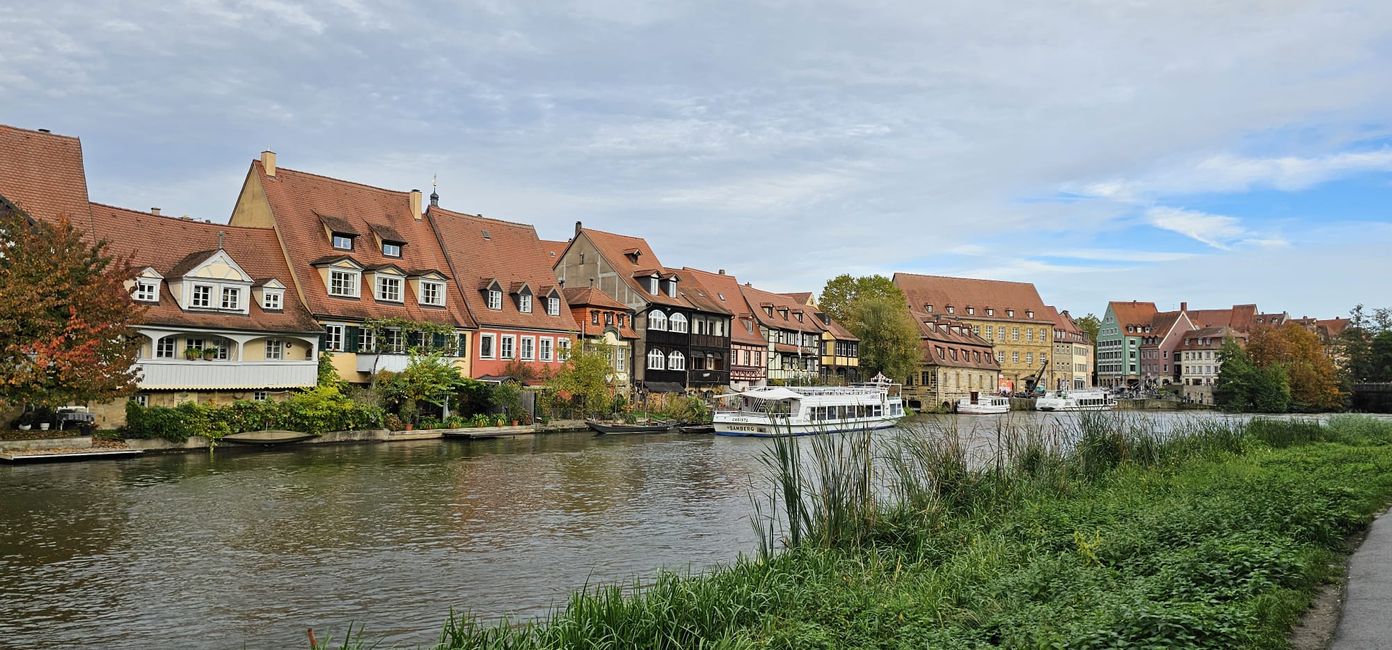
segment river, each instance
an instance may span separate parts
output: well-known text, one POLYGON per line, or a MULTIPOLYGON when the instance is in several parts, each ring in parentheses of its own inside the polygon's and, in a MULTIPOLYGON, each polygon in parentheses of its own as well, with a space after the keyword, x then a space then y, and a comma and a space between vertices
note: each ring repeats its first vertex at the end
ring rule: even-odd
MULTIPOLYGON (((0 647, 17 648, 88 646, 108 648, 238 648, 305 647, 307 628, 340 637, 351 622, 387 646, 431 643, 451 608, 490 618, 539 616, 585 583, 629 581, 663 568, 701 570, 752 552, 756 543, 748 517, 750 484, 760 476, 761 439, 687 435, 594 437, 586 432, 480 441, 423 441, 368 445, 312 445, 263 452, 223 448, 214 453, 153 455, 127 460, 0 467, 0 647)), ((993 429, 995 418, 961 419, 965 428, 993 429)), ((1053 423, 1049 414, 1011 414, 1010 418, 1053 423)), ((1159 414, 1160 422, 1193 415, 1159 414)))

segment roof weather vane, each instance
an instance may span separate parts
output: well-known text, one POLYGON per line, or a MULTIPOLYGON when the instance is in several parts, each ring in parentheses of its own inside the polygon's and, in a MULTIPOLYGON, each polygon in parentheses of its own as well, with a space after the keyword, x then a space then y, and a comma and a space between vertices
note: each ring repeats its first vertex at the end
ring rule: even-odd
POLYGON ((430 196, 430 205, 433 206, 438 207, 439 196, 437 191, 438 187, 438 174, 432 174, 432 192, 430 196))

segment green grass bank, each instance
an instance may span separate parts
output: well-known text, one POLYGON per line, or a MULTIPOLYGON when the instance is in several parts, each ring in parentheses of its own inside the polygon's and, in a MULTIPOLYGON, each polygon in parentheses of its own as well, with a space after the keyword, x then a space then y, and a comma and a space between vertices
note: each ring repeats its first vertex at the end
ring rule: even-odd
MULTIPOLYGON (((1162 434, 1144 419, 1100 415, 1083 418, 1075 431, 1015 428, 998 432, 990 444, 973 446, 944 431, 921 430, 893 436, 852 434, 777 441, 767 453, 768 481, 752 495, 763 548, 758 556, 698 576, 662 574, 640 586, 609 585, 584 589, 544 620, 517 624, 480 622, 462 615, 446 622, 437 647, 442 648, 1177 648, 1279 648, 1321 584, 1338 574, 1347 539, 1392 499, 1392 424, 1354 416, 1338 416, 1327 423, 1257 419, 1247 424, 1197 419, 1162 434)), ((317 643, 318 648, 373 648, 368 629, 317 643)))

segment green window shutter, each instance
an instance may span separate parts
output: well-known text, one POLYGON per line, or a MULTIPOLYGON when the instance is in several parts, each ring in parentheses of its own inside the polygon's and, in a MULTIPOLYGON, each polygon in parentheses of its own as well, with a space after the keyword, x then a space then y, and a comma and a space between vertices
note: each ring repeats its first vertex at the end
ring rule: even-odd
POLYGON ((345 333, 344 350, 351 352, 357 352, 359 347, 360 335, 361 328, 357 326, 345 326, 345 333))

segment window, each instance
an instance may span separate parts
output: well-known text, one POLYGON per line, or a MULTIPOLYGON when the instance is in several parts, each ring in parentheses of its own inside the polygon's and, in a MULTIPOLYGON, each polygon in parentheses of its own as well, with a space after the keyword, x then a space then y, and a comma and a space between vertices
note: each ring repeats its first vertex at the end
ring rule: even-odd
POLYGON ((439 282, 431 281, 420 281, 421 293, 421 302, 426 305, 441 306, 445 305, 444 290, 444 284, 439 282))
POLYGON ((193 285, 192 292, 191 306, 201 308, 211 308, 212 285, 193 285))
POLYGON ((925 311, 929 313, 933 313, 934 309, 932 304, 925 304, 925 311))
POLYGON ((975 308, 971 306, 967 306, 967 314, 970 315, 974 315, 975 313, 975 308))
POLYGON ((487 293, 487 308, 493 310, 500 310, 502 303, 502 294, 500 290, 494 289, 490 289, 487 293))
POLYGON ((563 339, 565 338, 556 340, 557 351, 556 356, 558 361, 566 361, 569 357, 569 352, 571 343, 569 339, 563 339))
POLYGON ((994 338, 994 326, 987 325, 985 329, 986 330, 986 334, 985 338, 988 339, 994 338))
POLYGON ((1012 363, 1016 364, 1020 364, 1020 353, 1017 351, 1011 354, 1012 363))
POLYGON ((520 357, 523 360, 533 360, 535 357, 535 337, 525 336, 521 338, 520 357))
POLYGON ((1020 327, 1013 327, 1011 333, 1011 340, 1016 342, 1020 341, 1020 327))
POLYGON ((157 302, 158 298, 158 285, 156 281, 140 279, 136 281, 135 291, 133 297, 134 300, 148 302, 157 302))
POLYGON ((1007 317, 1012 318, 1014 317, 1014 313, 1015 313, 1013 309, 1007 309, 1007 317))
POLYGON ((142 407, 148 407, 148 394, 138 394, 132 397, 136 404, 142 407))
POLYGON ((590 315, 591 325, 599 325, 599 312, 591 310, 590 315))
POLYGON ((521 293, 518 297, 518 308, 520 312, 529 313, 532 311, 532 295, 529 293, 521 293))
POLYGON ((686 360, 684 355, 678 351, 673 351, 668 358, 668 370, 685 370, 686 366, 686 360))
POLYGON ((670 327, 670 331, 677 332, 688 332, 688 322, 685 316, 680 313, 675 313, 671 315, 669 323, 670 327))
POLYGON ((559 298, 552 296, 547 298, 546 305, 546 311, 549 316, 559 316, 560 310, 559 298))
POLYGON ((625 349, 621 348, 616 348, 614 351, 614 368, 619 372, 624 372, 626 369, 626 358, 625 349))
POLYGON ((1026 331, 1026 337, 1027 341, 1032 343, 1034 340, 1034 330, 1027 328, 1026 331))
POLYGON ((221 294, 221 308, 227 310, 235 310, 240 309, 240 298, 241 292, 240 288, 232 287, 223 287, 221 294))
POLYGON ((268 310, 279 310, 283 309, 283 291, 279 290, 264 289, 262 296, 262 308, 268 310))
POLYGON ((382 352, 398 354, 404 353, 406 347, 404 338, 400 328, 386 328, 383 332, 382 352))
POLYGON ((500 349, 500 359, 510 359, 514 358, 515 337, 511 335, 504 335, 501 340, 500 349))
POLYGON ((355 271, 335 270, 331 270, 329 274, 329 294, 334 296, 351 297, 359 297, 359 274, 355 271))
POLYGON ((948 314, 955 314, 955 307, 952 305, 948 305, 946 309, 948 314))
POLYGON ((174 358, 177 353, 176 349, 177 343, 176 338, 172 336, 167 336, 157 341, 155 347, 155 358, 174 358))
POLYGON ((625 315, 621 313, 617 315, 617 323, 619 327, 624 327, 625 323, 625 315))
POLYGON ((648 325, 648 329, 653 330, 665 331, 668 328, 666 315, 659 311, 654 311, 649 314, 648 325))
POLYGON ((344 326, 340 325, 325 325, 324 349, 332 351, 344 351, 344 326))
POLYGON ((268 395, 267 391, 255 391, 253 394, 253 400, 258 401, 265 401, 268 399, 268 395))
POLYGON ((372 353, 377 351, 376 340, 376 329, 364 328, 360 330, 358 348, 359 352, 368 353, 372 353))
POLYGON ((401 287, 402 283, 402 279, 398 277, 383 276, 379 275, 376 279, 376 299, 381 301, 392 302, 402 302, 401 287))
POLYGON ((605 312, 604 317, 605 325, 608 326, 613 325, 614 321, 614 316, 613 312, 605 312))
POLYGON ((265 342, 265 359, 270 360, 283 360, 285 357, 285 342, 280 340, 269 340, 265 342))
POLYGON ((343 250, 353 250, 353 237, 349 235, 340 233, 333 233, 332 238, 332 244, 333 248, 343 250))
POLYGON ((996 360, 998 364, 1004 363, 1004 352, 999 350, 996 354, 996 360))
POLYGON ((677 293, 677 280, 675 278, 667 280, 667 295, 670 297, 676 297, 677 293))
POLYGON ((485 359, 493 359, 495 354, 496 334, 480 334, 480 358, 485 359))
POLYGON ((553 338, 541 338, 539 341, 539 361, 548 362, 552 361, 553 343, 553 338))
POLYGON ((1027 310, 1026 313, 1026 317, 1029 319, 1034 319, 1034 312, 1031 310, 1027 310))
POLYGON ((384 256, 396 258, 400 258, 402 255, 402 248, 401 244, 392 242, 383 242, 382 247, 382 252, 384 256))
POLYGON ((665 369, 665 355, 659 350, 654 349, 648 352, 648 363, 647 368, 651 370, 661 370, 665 369))
POLYGON ((994 309, 988 307, 986 311, 987 315, 990 316, 994 316, 994 309))
POLYGON ((1026 364, 1032 366, 1034 359, 1034 354, 1031 352, 1025 354, 1026 360, 1026 364))

